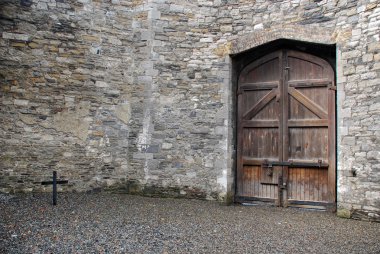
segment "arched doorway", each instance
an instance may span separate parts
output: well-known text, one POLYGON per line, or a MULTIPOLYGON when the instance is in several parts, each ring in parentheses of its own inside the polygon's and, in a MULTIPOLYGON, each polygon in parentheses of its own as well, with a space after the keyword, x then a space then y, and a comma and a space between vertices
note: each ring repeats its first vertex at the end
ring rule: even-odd
MULTIPOLYGON (((335 108, 335 77, 333 67, 325 60, 315 55, 292 48, 282 47, 273 52, 262 55, 240 69, 237 77, 237 156, 235 201, 241 202, 254 201, 272 202, 280 206, 307 206, 334 209, 336 201, 336 181, 335 108)), ((248 63, 247 58, 240 63, 248 63)))

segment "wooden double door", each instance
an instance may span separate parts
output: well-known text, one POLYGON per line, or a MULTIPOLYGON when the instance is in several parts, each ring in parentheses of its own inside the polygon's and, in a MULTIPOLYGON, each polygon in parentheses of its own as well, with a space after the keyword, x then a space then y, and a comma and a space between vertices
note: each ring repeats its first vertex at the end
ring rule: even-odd
POLYGON ((280 206, 309 206, 320 208, 334 209, 336 200, 335 158, 336 154, 335 135, 335 88, 334 70, 327 61, 312 55, 292 50, 279 50, 254 61, 243 69, 239 75, 237 97, 238 108, 237 123, 237 177, 235 201, 240 202, 259 201, 272 202, 280 206))

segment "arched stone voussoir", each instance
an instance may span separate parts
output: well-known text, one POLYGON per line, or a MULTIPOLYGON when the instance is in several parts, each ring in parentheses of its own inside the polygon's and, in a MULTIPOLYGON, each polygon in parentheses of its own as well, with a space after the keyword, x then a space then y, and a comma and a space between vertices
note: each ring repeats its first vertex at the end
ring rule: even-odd
POLYGON ((326 44, 335 44, 337 37, 333 29, 325 28, 316 26, 294 25, 289 25, 283 26, 274 27, 267 29, 258 30, 241 36, 231 42, 230 54, 234 55, 248 50, 261 45, 280 39, 285 39, 301 41, 313 43, 326 44))

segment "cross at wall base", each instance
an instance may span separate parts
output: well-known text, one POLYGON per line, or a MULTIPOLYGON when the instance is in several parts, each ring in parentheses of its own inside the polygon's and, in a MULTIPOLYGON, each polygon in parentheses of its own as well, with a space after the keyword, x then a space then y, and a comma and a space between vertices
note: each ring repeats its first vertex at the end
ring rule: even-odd
POLYGON ((57 172, 55 171, 53 171, 53 181, 43 181, 42 180, 41 185, 53 185, 53 205, 57 205, 57 184, 67 184, 68 182, 68 180, 57 180, 57 172))

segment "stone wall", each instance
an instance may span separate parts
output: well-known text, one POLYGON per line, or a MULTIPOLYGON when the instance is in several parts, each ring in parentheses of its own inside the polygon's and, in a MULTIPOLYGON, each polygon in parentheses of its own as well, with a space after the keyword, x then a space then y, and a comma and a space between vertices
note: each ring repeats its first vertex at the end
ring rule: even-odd
POLYGON ((1 68, 1 189, 5 191, 41 191, 44 187, 37 183, 50 178, 52 169, 56 169, 61 177, 70 179, 69 185, 63 188, 81 191, 114 184, 133 172, 129 172, 129 164, 131 137, 131 129, 139 123, 131 123, 132 113, 138 119, 143 118, 137 109, 142 107, 143 85, 135 83, 133 77, 138 71, 134 70, 137 39, 134 26, 148 27, 145 12, 135 12, 135 4, 124 6, 98 2, 78 1, 2 1, 1 12, 1 28, 2 38, 0 42, 1 68))
POLYGON ((0 116, 0 190, 4 192, 17 191, 43 191, 45 187, 38 183, 49 178, 54 168, 62 178, 69 179, 69 184, 61 187, 65 190, 83 191, 101 188, 163 195, 223 199, 233 195, 235 134, 234 129, 235 109, 231 59, 234 55, 277 39, 289 39, 326 44, 337 44, 337 86, 338 206, 340 215, 362 217, 379 220, 380 208, 380 146, 379 142, 380 110, 379 94, 380 80, 380 5, 378 0, 355 1, 297 0, 288 1, 206 0, 77 0, 1 0, 0 5, 1 22, 0 31, 0 116))

